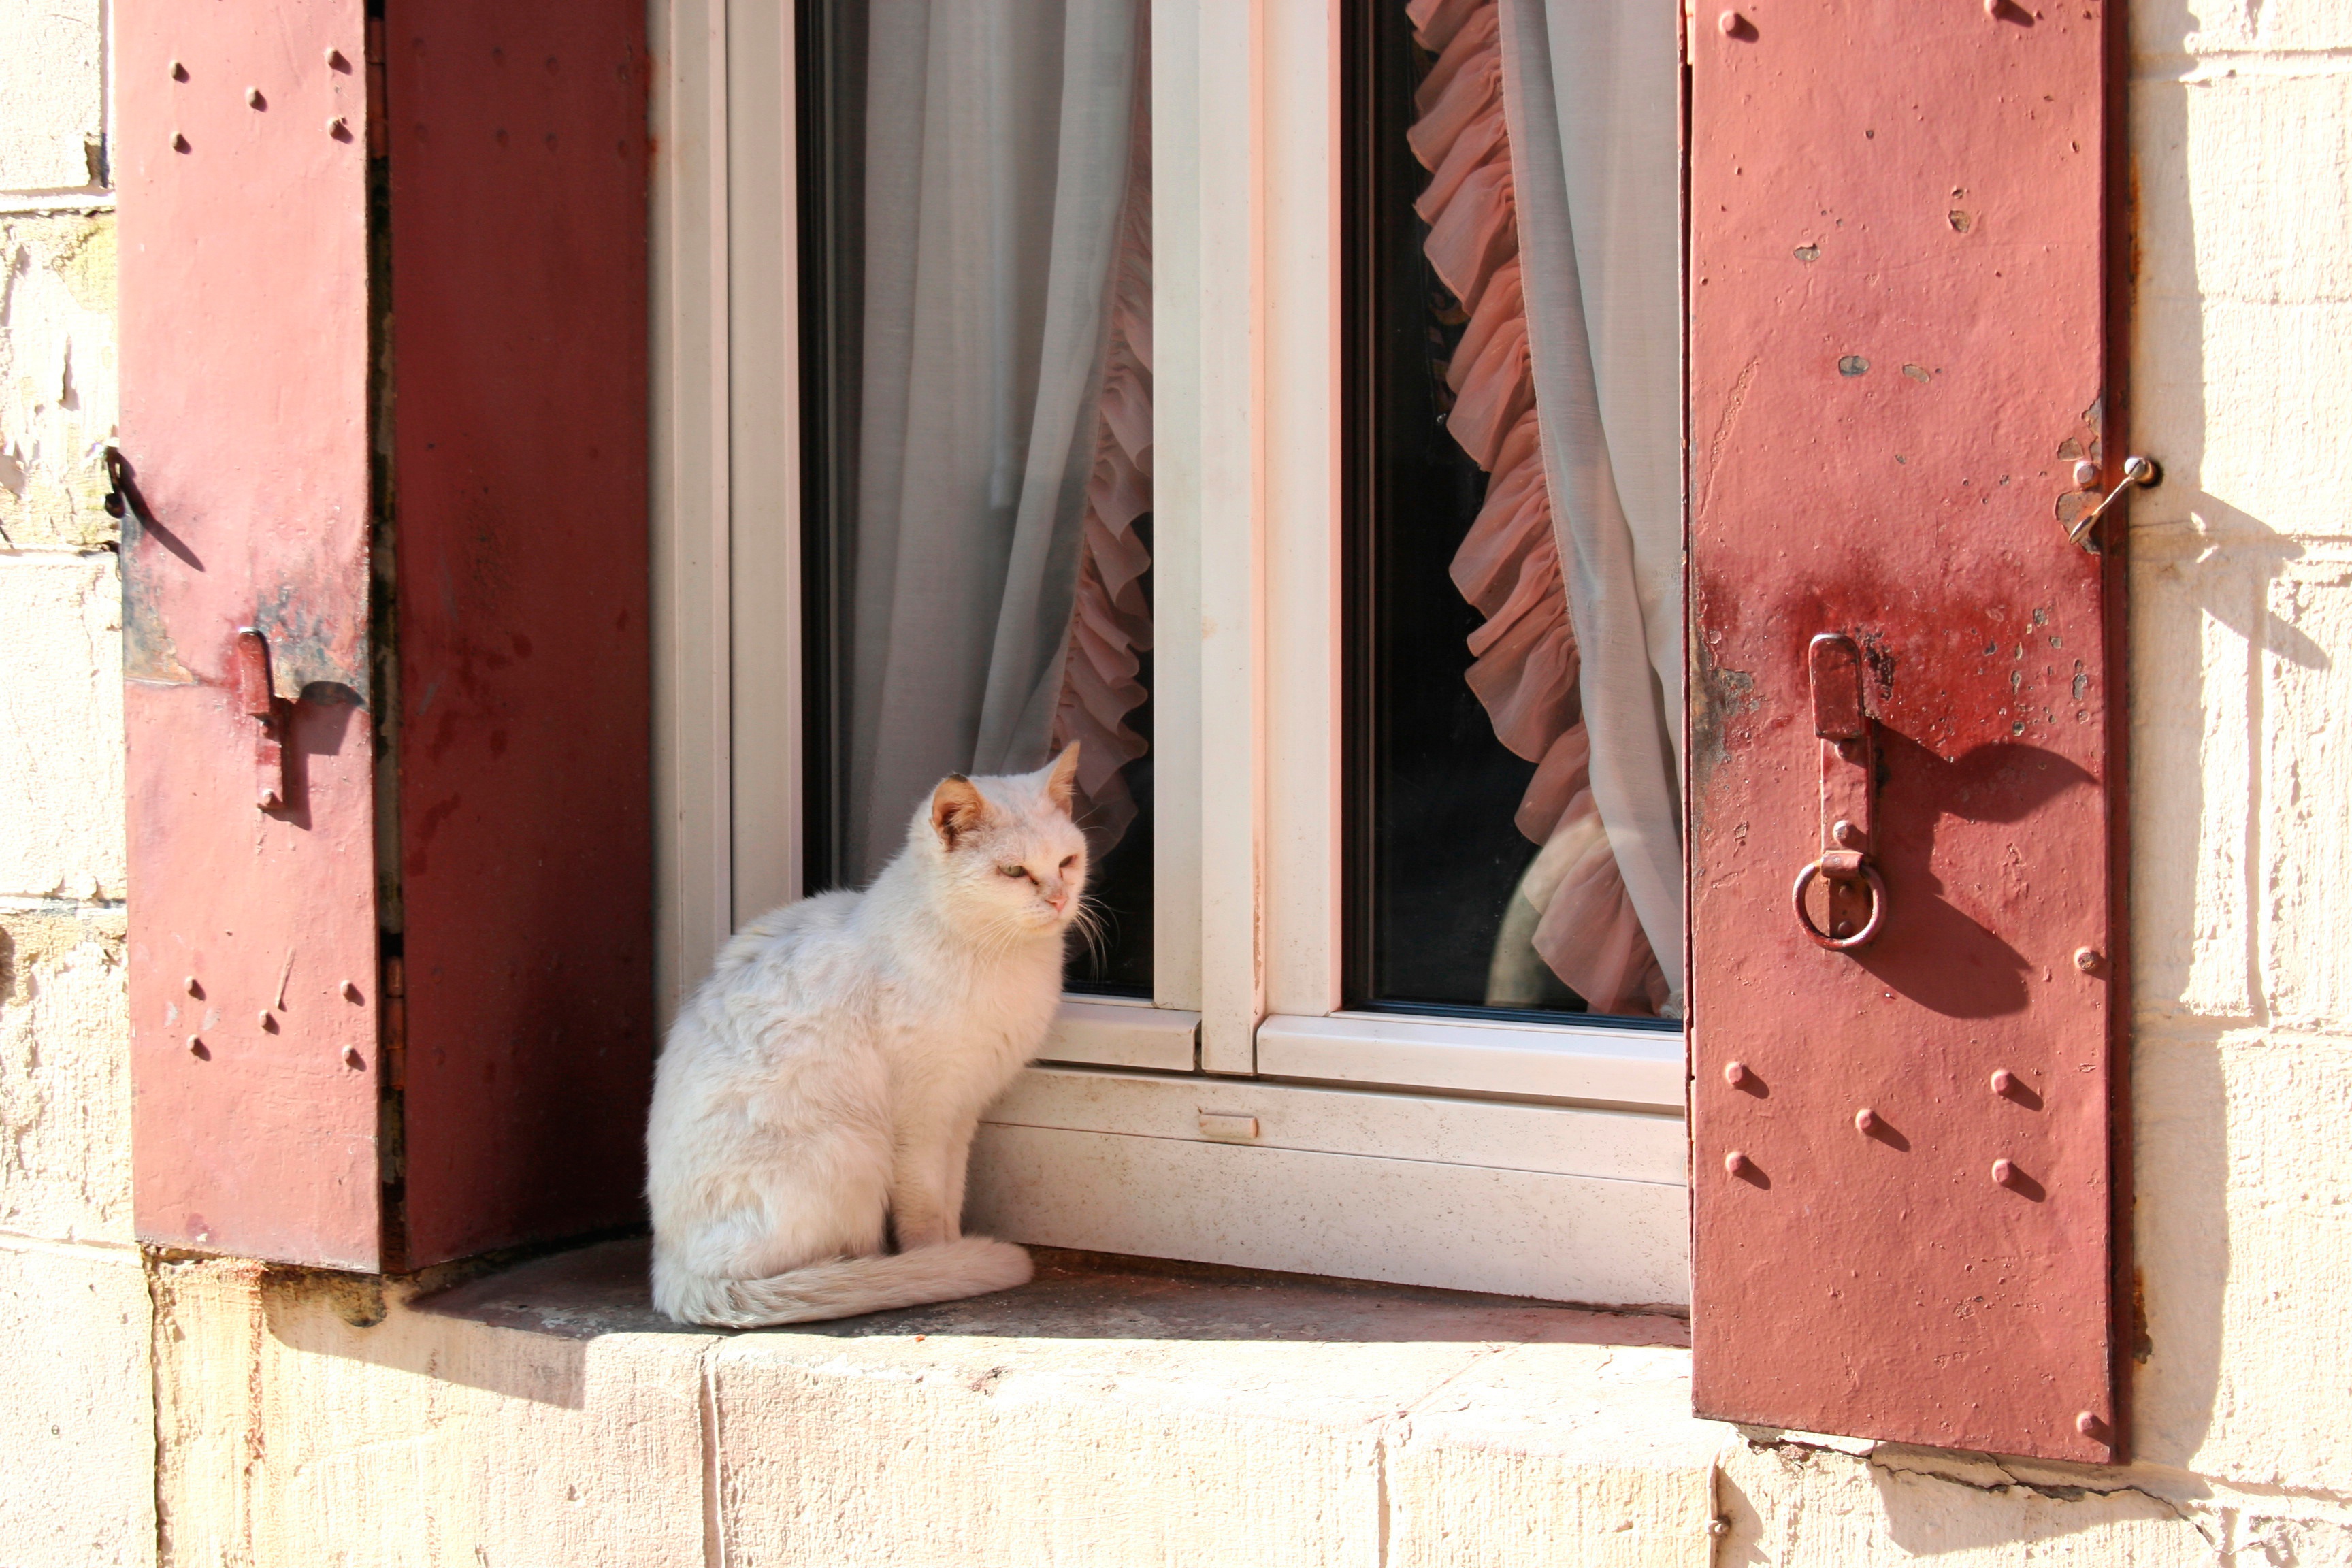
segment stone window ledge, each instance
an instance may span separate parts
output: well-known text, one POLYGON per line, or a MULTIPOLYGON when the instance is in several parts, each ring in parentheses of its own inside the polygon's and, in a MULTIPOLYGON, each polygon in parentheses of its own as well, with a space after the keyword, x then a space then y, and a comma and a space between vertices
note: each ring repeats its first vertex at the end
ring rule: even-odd
MULTIPOLYGON (((1687 1324, 1674 1317, 1598 1312, 1444 1291, 1148 1265, 1039 1249, 1037 1279, 1017 1291, 843 1322, 736 1333, 680 1328, 650 1310, 641 1238, 550 1257, 415 1300, 416 1316, 530 1336, 530 1398, 607 1409, 602 1428, 633 1419, 614 1403, 644 1398, 656 1423, 688 1378, 698 1392, 709 1544, 731 1563, 1197 1562, 1360 1563, 1556 1562, 1562 1542, 1584 1542, 1583 1563, 1707 1563, 1716 1460, 1731 1429, 1689 1415, 1687 1324)), ((447 1342, 441 1373, 480 1384, 499 1358, 447 1342)))

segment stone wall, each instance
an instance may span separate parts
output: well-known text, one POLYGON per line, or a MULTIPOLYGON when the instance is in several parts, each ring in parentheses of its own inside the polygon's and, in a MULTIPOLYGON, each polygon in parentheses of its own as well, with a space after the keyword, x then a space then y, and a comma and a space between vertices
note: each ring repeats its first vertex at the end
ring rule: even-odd
POLYGON ((131 1226, 123 938, 122 741, 115 527, 100 505, 106 489, 101 455, 115 428, 114 222, 106 178, 107 44, 100 0, 0 6, 0 647, 8 650, 0 682, 0 1341, 11 1347, 6 1393, 0 1395, 0 1563, 40 1568, 153 1563, 155 1556, 151 1302, 131 1226))

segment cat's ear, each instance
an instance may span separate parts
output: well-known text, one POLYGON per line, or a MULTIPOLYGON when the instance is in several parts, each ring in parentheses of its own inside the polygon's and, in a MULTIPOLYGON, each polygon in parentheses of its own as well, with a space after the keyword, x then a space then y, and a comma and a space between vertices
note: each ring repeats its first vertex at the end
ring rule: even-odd
POLYGON ((1080 748, 1079 742, 1074 740, 1053 763, 1045 785, 1045 792, 1066 814, 1072 808, 1080 748))
POLYGON ((935 788, 929 818, 944 847, 951 851, 957 847, 960 837, 979 827, 986 808, 986 802, 978 788, 961 773, 950 773, 935 788))

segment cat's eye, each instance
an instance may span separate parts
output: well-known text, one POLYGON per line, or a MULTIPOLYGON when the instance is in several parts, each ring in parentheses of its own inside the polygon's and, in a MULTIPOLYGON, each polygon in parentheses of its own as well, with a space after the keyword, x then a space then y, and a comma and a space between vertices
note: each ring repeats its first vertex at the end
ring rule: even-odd
POLYGON ((1001 865, 998 868, 1000 874, 1009 879, 1016 879, 1028 878, 1030 874, 1025 867, 1018 865, 1001 865))
POLYGON ((1077 856, 1074 854, 1064 858, 1060 863, 1060 869, 1066 871, 1076 865, 1078 859, 1077 856))

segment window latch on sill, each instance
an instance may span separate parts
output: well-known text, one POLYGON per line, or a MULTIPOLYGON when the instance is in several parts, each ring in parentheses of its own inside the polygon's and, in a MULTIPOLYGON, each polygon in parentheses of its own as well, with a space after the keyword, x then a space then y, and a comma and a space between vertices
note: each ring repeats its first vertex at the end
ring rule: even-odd
POLYGON ((259 726, 256 744, 256 805, 264 812, 283 808, 286 801, 285 742, 290 721, 291 704, 274 694, 268 639, 259 629, 249 626, 237 630, 235 646, 235 675, 240 710, 259 726))
POLYGON ((1822 854, 1799 873, 1791 891, 1795 916, 1808 936, 1821 947, 1850 952, 1874 941, 1883 927, 1889 900, 1885 884, 1870 856, 1874 813, 1875 763, 1874 739, 1864 703, 1863 658, 1856 642, 1844 633, 1822 633, 1811 639, 1809 660, 1815 731, 1820 740, 1822 854), (1816 879, 1826 885, 1828 929, 1814 922, 1807 897, 1816 879))

